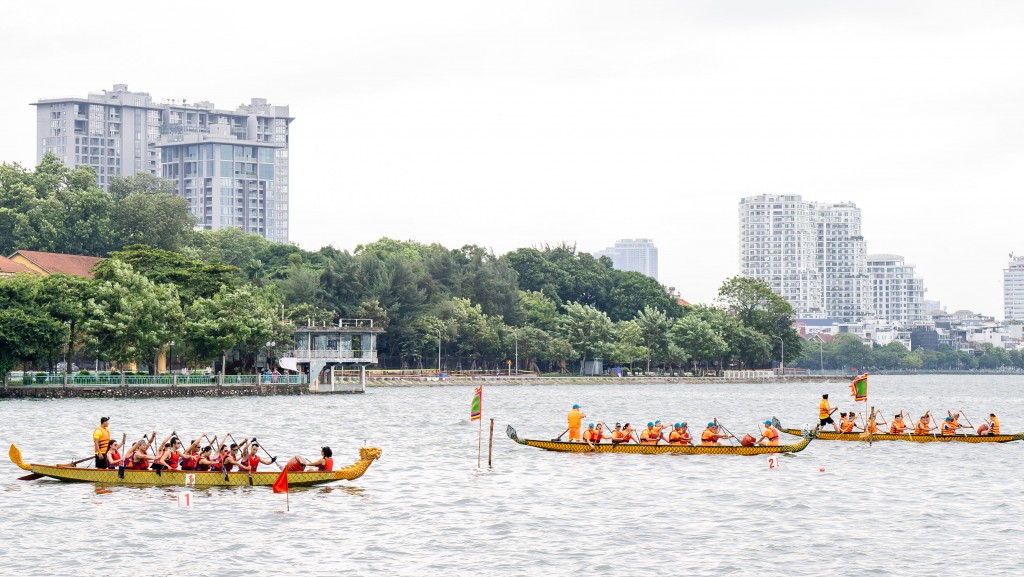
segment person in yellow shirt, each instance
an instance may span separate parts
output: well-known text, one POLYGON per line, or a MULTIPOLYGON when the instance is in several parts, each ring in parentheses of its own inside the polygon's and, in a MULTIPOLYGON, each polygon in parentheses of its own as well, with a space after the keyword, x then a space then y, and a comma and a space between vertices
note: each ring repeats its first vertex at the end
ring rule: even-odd
POLYGON ((95 462, 95 468, 102 469, 106 469, 108 465, 107 458, 107 453, 109 449, 110 440, 109 421, 109 417, 101 417, 100 422, 100 426, 94 429, 93 435, 95 462))
POLYGON ((840 429, 831 416, 836 410, 831 408, 828 399, 828 394, 823 394, 822 399, 819 405, 819 413, 820 427, 823 427, 827 424, 832 424, 836 433, 840 429))
POLYGON ((577 442, 581 441, 581 425, 582 421, 586 416, 581 410, 579 404, 574 404, 568 415, 568 424, 569 442, 577 442))

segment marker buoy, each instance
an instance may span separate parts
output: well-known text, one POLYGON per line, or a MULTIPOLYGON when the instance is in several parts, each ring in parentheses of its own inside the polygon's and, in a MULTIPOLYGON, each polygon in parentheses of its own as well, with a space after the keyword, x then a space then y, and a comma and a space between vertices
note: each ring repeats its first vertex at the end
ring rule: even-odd
POLYGON ((823 473, 824 471, 825 473, 825 468, 826 467, 823 466, 819 467, 819 472, 823 473))

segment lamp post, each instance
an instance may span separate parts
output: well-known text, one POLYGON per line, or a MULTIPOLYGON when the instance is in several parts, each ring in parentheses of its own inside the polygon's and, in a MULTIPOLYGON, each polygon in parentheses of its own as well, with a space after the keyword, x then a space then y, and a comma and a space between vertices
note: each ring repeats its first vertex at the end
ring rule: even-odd
POLYGON ((173 340, 168 343, 169 348, 168 352, 167 367, 168 372, 173 372, 173 347, 175 343, 173 340))
POLYGON ((820 365, 820 369, 823 374, 824 369, 823 366, 823 340, 822 340, 819 335, 818 341, 819 339, 819 343, 820 365))
POLYGON ((441 332, 439 328, 434 328, 438 335, 438 358, 437 367, 438 376, 440 376, 441 370, 441 347, 442 339, 441 332))
MULTIPOLYGON (((270 354, 268 360, 268 365, 272 365, 273 364, 274 350, 276 346, 276 341, 268 341, 266 344, 270 354)), ((268 372, 271 368, 268 366, 267 368, 268 372)))
POLYGON ((515 341, 515 373, 518 374, 518 342, 517 331, 514 329, 512 330, 515 341))
POLYGON ((781 347, 780 366, 783 378, 785 377, 784 353, 784 341, 781 337, 776 335, 775 338, 780 339, 781 347))

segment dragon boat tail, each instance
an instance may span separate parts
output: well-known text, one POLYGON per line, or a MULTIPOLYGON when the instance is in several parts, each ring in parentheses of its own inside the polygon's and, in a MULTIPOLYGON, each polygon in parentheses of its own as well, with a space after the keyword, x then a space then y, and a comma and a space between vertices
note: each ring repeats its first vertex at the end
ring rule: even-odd
POLYGON ((752 446, 708 445, 670 445, 666 444, 652 445, 598 443, 592 446, 586 443, 523 439, 519 438, 515 429, 509 424, 506 429, 506 434, 517 443, 550 451, 578 453, 613 453, 658 454, 670 453, 679 454, 738 455, 756 455, 776 453, 795 453, 803 450, 816 435, 817 429, 809 432, 796 442, 791 444, 771 446, 758 445, 752 446))
MULTIPOLYGON (((281 471, 269 471, 256 473, 164 470, 158 475, 156 471, 125 469, 122 477, 116 469, 81 468, 70 465, 25 464, 19 449, 12 443, 9 452, 10 460, 20 468, 32 472, 21 479, 29 480, 44 477, 70 482, 88 482, 106 485, 183 486, 209 487, 216 486, 272 486, 281 471)), ((331 471, 288 472, 288 487, 312 486, 342 480, 353 480, 362 476, 373 462, 381 457, 382 449, 375 447, 364 447, 359 450, 360 459, 353 464, 331 471)))

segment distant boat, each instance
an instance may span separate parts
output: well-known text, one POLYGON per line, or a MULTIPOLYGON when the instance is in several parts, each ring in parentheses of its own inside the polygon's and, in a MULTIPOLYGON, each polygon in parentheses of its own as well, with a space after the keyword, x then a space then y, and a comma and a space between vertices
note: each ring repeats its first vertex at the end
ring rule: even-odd
POLYGON ((761 445, 746 446, 718 445, 672 445, 668 444, 648 445, 629 443, 614 444, 608 443, 599 443, 592 446, 585 442, 571 442, 519 439, 514 428, 509 424, 505 432, 512 440, 520 444, 556 452, 587 453, 618 453, 657 454, 672 453, 677 454, 752 455, 779 453, 793 453, 801 451, 809 444, 816 434, 816 430, 810 432, 797 442, 791 444, 771 446, 761 445))

